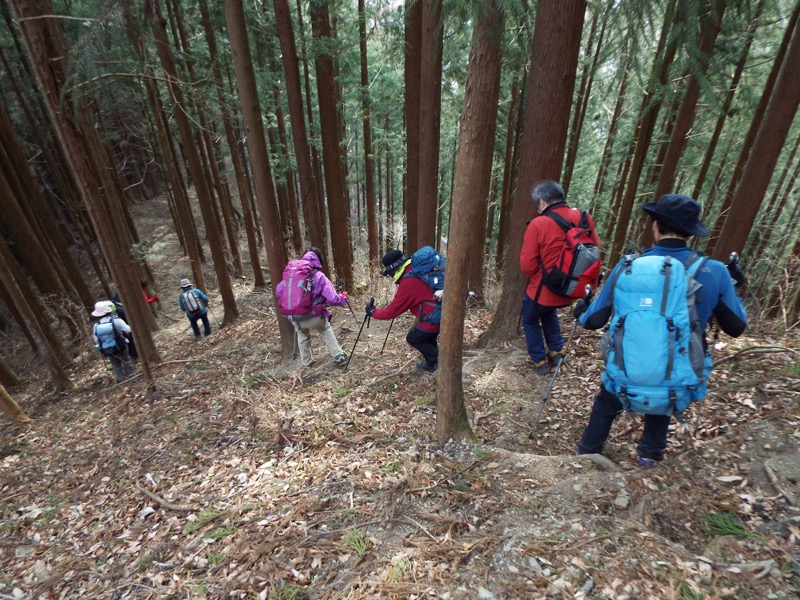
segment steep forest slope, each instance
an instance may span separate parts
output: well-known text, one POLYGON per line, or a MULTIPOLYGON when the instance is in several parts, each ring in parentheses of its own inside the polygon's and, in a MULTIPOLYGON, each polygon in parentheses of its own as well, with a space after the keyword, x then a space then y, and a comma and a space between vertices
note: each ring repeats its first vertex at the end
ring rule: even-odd
MULTIPOLYGON (((189 272, 164 216, 150 207, 137 207, 137 225, 152 236, 149 253, 162 301, 155 338, 165 362, 155 367, 158 392, 148 395, 140 377, 116 386, 106 364, 89 347, 69 372, 76 387, 64 395, 52 392, 44 374, 35 372, 13 394, 33 420, 28 426, 0 420, 0 598, 624 598, 796 598, 800 592, 800 406, 797 335, 751 334, 738 340, 721 339, 710 398, 672 432, 667 461, 643 471, 632 460, 640 426, 626 416, 616 422, 605 457, 573 455, 601 373, 594 332, 579 333, 532 439, 528 435, 548 383, 525 369, 522 337, 485 350, 464 352, 465 390, 475 444, 435 444, 436 376, 414 371, 415 354, 403 341, 410 320, 398 319, 381 354, 389 323, 374 322, 362 334, 347 373, 336 367, 315 338, 316 361, 309 369, 280 364, 277 329, 269 291, 254 291, 247 280, 235 283, 242 319, 219 330, 213 310, 220 302, 210 285, 213 335, 196 344, 177 306, 177 282, 189 272)), ((337 308, 333 328, 348 354, 353 346, 369 294, 387 300, 392 290, 364 271, 364 287, 350 299, 356 316, 337 308)), ((465 333, 471 343, 485 330, 492 313, 471 305, 465 333)))

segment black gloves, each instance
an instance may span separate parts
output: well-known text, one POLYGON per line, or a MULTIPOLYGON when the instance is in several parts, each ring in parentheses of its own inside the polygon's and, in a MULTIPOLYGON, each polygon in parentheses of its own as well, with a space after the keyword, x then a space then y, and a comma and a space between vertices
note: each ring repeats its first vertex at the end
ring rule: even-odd
POLYGON ((573 315, 575 319, 579 319, 582 314, 586 312, 589 306, 587 299, 581 298, 575 305, 573 311, 573 315))
POLYGON ((739 264, 734 262, 727 265, 726 266, 735 288, 739 288, 746 282, 746 278, 739 264))
POLYGON ((367 304, 365 308, 365 312, 368 317, 371 317, 372 313, 375 309, 375 301, 374 296, 372 299, 371 297, 369 304, 367 304))

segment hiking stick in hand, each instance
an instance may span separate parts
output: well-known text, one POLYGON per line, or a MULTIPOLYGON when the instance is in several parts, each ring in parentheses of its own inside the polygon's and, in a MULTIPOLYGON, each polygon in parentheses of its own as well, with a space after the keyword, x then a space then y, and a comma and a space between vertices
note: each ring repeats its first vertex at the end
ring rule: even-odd
MULTIPOLYGON (((356 348, 365 324, 367 324, 371 317, 371 312, 367 311, 363 320, 356 339, 343 371, 347 372, 351 360, 354 352, 356 348)), ((374 298, 371 298, 370 303, 371 304, 367 306, 372 306, 374 309, 374 298)))
POLYGON ((393 324, 395 319, 392 319, 389 327, 383 344, 380 353, 382 355, 386 345, 393 324))
MULTIPOLYGON (((561 360, 557 365, 550 381, 544 397, 538 411, 533 425, 528 435, 528 439, 532 439, 541 417, 545 405, 549 397, 562 366, 571 348, 571 343, 577 329, 578 323, 577 317, 574 322, 569 336, 564 347, 564 355, 561 360)), ((593 293, 591 286, 587 284, 584 298, 587 303, 590 301, 593 293)))

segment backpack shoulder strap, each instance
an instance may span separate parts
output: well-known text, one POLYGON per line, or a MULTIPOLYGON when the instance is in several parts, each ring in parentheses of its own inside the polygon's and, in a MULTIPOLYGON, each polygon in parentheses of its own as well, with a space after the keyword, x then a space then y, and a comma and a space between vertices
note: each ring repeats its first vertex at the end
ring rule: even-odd
POLYGON ((698 251, 694 251, 683 263, 688 273, 693 277, 700 271, 709 259, 708 256, 698 251))
POLYGON ((560 215, 554 212, 549 212, 544 215, 550 218, 557 223, 562 230, 566 232, 573 228, 575 225, 570 222, 566 219, 560 215))

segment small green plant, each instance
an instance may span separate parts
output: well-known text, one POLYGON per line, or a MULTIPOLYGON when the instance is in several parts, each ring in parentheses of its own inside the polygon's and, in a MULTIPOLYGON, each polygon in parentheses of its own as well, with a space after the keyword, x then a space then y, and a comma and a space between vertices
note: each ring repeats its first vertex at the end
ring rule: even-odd
POLYGON ((230 527, 216 528, 209 532, 205 537, 212 539, 220 539, 231 535, 237 531, 237 527, 230 527))
POLYGON ((349 529, 345 534, 345 543, 347 548, 354 553, 356 559, 355 564, 359 564, 363 559, 370 548, 371 544, 364 533, 356 529, 349 529))
POLYGON ((733 514, 725 512, 717 512, 706 516, 706 521, 701 527, 704 533, 711 535, 736 535, 748 537, 754 535, 745 529, 744 525, 739 517, 733 514))
POLYGON ((693 589, 686 581, 682 581, 680 586, 681 600, 703 600, 704 597, 702 593, 693 589))
POLYGON ((306 597, 305 589, 297 585, 289 583, 283 583, 279 584, 274 584, 270 586, 270 598, 274 600, 299 600, 306 597))
POLYGON ((425 395, 421 396, 414 401, 414 406, 424 406, 430 404, 435 404, 436 402, 435 397, 425 395))
POLYGON ((189 534, 194 532, 206 525, 220 516, 225 511, 220 509, 208 508, 200 512, 195 520, 186 524, 183 530, 183 534, 189 534))
POLYGON ((351 391, 347 389, 343 388, 334 388, 333 391, 334 394, 339 397, 343 397, 351 393, 351 391))
POLYGON ((224 558, 222 554, 217 553, 213 553, 208 556, 207 561, 210 566, 214 566, 221 563, 223 559, 224 558))
POLYGON ((410 561, 405 558, 393 560, 391 565, 388 570, 386 579, 388 583, 395 583, 399 581, 404 573, 407 572, 410 567, 410 561))
POLYGON ((396 472, 398 468, 398 464, 396 463, 390 463, 380 468, 380 471, 386 474, 391 474, 396 472))

